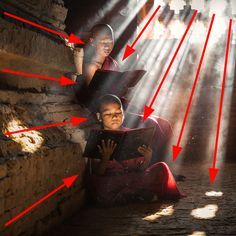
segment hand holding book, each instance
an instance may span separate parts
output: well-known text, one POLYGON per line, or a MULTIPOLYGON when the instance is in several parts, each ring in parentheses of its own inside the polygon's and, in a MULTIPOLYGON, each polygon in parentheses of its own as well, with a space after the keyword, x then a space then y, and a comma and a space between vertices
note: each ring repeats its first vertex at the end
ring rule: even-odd
POLYGON ((129 130, 124 131, 120 130, 119 131, 113 130, 92 130, 90 133, 83 156, 85 157, 104 160, 104 159, 108 159, 108 155, 110 158, 110 160, 114 159, 118 161, 121 161, 139 157, 142 155, 148 158, 151 154, 151 150, 147 148, 151 145, 154 130, 153 126, 148 128, 145 128, 129 130))
POLYGON ((101 145, 97 145, 97 146, 99 150, 100 155, 101 153, 101 160, 104 161, 109 161, 117 145, 118 144, 115 144, 113 140, 109 139, 108 140, 106 143, 105 140, 103 140, 101 141, 101 145))
POLYGON ((140 168, 143 169, 147 168, 147 167, 149 164, 151 160, 152 156, 152 150, 150 146, 143 145, 139 147, 138 146, 138 150, 141 155, 144 156, 144 162, 142 164, 140 168))

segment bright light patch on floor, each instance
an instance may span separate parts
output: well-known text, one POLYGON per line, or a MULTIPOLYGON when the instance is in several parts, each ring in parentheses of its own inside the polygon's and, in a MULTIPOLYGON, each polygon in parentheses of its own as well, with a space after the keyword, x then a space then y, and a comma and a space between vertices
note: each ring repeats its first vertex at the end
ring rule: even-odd
POLYGON ((151 215, 145 217, 142 219, 150 222, 153 222, 159 218, 163 216, 169 216, 173 214, 174 210, 174 206, 173 205, 167 206, 169 205, 163 205, 159 211, 151 215))
POLYGON ((206 236, 206 233, 202 231, 195 231, 190 235, 187 236, 206 236))
MULTIPOLYGON (((36 152, 41 146, 44 140, 41 133, 37 131, 29 131, 29 132, 14 134, 10 135, 10 138, 17 143, 21 145, 22 151, 32 153, 36 152)), ((15 118, 7 124, 5 132, 11 132, 29 128, 24 125, 23 125, 21 121, 15 118)))
POLYGON ((222 192, 210 191, 208 192, 206 192, 205 195, 209 197, 220 197, 224 194, 222 192))
POLYGON ((209 204, 202 208, 199 208, 192 210, 191 214, 194 218, 199 219, 210 219, 215 217, 216 215, 217 209, 218 211, 218 206, 214 204, 209 204))

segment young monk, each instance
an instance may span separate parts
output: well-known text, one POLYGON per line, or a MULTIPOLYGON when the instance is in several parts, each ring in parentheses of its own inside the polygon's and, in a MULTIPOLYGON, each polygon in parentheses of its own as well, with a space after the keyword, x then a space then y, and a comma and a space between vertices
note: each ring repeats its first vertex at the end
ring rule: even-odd
MULTIPOLYGON (((98 148, 101 155, 101 160, 94 160, 89 159, 90 165, 90 172, 87 179, 88 181, 87 185, 90 191, 92 198, 97 202, 103 205, 110 206, 117 204, 123 204, 134 201, 143 201, 152 200, 155 196, 159 199, 178 199, 182 196, 179 191, 173 176, 167 165, 163 161, 150 166, 150 162, 152 158, 152 148, 143 145, 138 148, 141 157, 120 162, 113 160, 109 160, 116 147, 116 143, 112 140, 102 141, 102 144, 98 148)), ((120 99, 113 95, 105 95, 99 99, 97 117, 102 127, 106 130, 126 130, 126 128, 122 126, 124 118, 123 108, 120 99)))
MULTIPOLYGON (((114 46, 114 34, 112 28, 107 24, 97 24, 91 29, 89 41, 85 48, 84 52, 83 65, 83 76, 84 80, 78 79, 78 86, 76 94, 78 101, 83 104, 92 111, 94 111, 93 101, 101 94, 94 94, 94 91, 89 91, 88 86, 93 76, 98 69, 118 71, 119 69, 118 63, 110 56, 110 54, 114 46)), ((166 146, 172 135, 172 129, 168 121, 158 117, 159 118, 149 117, 144 124, 141 117, 142 109, 138 108, 134 105, 130 105, 128 100, 122 96, 122 102, 125 110, 129 105, 129 109, 134 113, 126 113, 126 118, 125 122, 132 120, 132 124, 135 124, 135 128, 145 126, 143 127, 155 126, 155 133, 154 135, 156 140, 153 146, 153 152, 155 158, 152 159, 152 163, 156 162, 162 155, 165 151, 166 146)))
MULTIPOLYGON (((98 69, 119 71, 119 67, 118 64, 110 55, 114 46, 114 35, 113 30, 110 25, 106 24, 97 24, 91 29, 90 34, 89 41, 86 46, 84 50, 84 56, 83 60, 82 73, 85 77, 86 81, 86 83, 88 86, 95 73, 98 69)), ((75 55, 75 63, 80 60, 76 60, 76 52, 75 55)), ((76 66, 77 69, 80 66, 76 66)), ((79 70, 77 73, 80 74, 79 70)))

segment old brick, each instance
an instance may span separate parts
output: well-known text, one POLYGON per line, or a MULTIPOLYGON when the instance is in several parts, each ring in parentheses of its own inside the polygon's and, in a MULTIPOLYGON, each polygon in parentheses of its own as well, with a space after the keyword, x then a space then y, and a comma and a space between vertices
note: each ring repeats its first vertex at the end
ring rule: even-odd
POLYGON ((5 164, 1 164, 0 167, 0 179, 4 178, 7 174, 7 165, 5 164))

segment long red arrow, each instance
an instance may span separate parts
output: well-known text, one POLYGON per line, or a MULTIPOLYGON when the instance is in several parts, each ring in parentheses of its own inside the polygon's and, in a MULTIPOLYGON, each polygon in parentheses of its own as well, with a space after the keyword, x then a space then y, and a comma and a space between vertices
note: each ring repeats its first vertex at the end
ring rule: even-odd
POLYGON ((7 132, 4 134, 8 136, 10 135, 19 133, 28 132, 34 130, 46 129, 49 128, 59 126, 70 124, 72 124, 72 126, 74 126, 78 125, 83 122, 87 120, 87 118, 78 117, 74 116, 72 116, 71 120, 67 121, 61 122, 39 126, 34 127, 21 130, 19 130, 11 132, 7 132))
POLYGON ((160 84, 159 85, 151 102, 149 106, 145 105, 144 109, 144 113, 143 120, 144 121, 153 113, 154 109, 152 107, 161 88, 169 72, 176 57, 180 49, 187 34, 193 22, 195 17, 197 14, 197 10, 195 10, 192 16, 184 34, 179 44, 171 61, 162 79, 160 84))
POLYGON ((220 101, 217 126, 215 143, 213 161, 213 166, 212 168, 208 168, 209 172, 210 182, 213 184, 215 180, 217 174, 219 170, 219 168, 216 168, 217 154, 218 147, 219 135, 221 123, 222 110, 224 97, 224 93, 225 83, 227 75, 227 69, 229 53, 231 36, 232 24, 232 19, 230 19, 228 31, 228 38, 226 46, 226 50, 225 59, 224 69, 222 85, 220 100, 220 101))
POLYGON ((46 200, 53 195, 59 191, 63 188, 65 187, 70 188, 76 179, 77 179, 78 175, 73 175, 75 176, 68 177, 63 179, 63 184, 62 184, 58 187, 53 190, 45 196, 43 197, 33 204, 20 213, 4 224, 5 227, 7 227, 22 217, 33 209, 46 200))
POLYGON ((198 67, 196 75, 193 86, 191 92, 190 98, 188 102, 187 109, 186 109, 182 125, 180 133, 178 138, 177 145, 173 145, 173 160, 177 160, 176 159, 181 151, 182 149, 183 148, 179 146, 180 144, 184 129, 187 119, 192 101, 195 90, 202 66, 203 61, 208 43, 208 42, 212 28, 214 22, 215 16, 215 14, 213 14, 208 32, 206 40, 204 46, 203 50, 198 67))
POLYGON ((59 77, 61 78, 56 78, 52 77, 39 75, 35 74, 31 74, 19 71, 17 71, 6 69, 0 69, 0 72, 12 74, 17 75, 21 75, 27 77, 36 78, 45 80, 49 80, 58 82, 61 86, 65 86, 75 84, 77 83, 64 76, 59 77))
POLYGON ((126 59, 128 57, 135 52, 135 49, 133 48, 143 33, 154 17, 160 8, 160 5, 159 5, 152 15, 148 21, 145 25, 144 27, 138 35, 136 39, 134 41, 131 46, 127 45, 124 53, 122 61, 126 59))
POLYGON ((67 34, 59 32, 43 26, 34 22, 27 20, 23 18, 10 13, 5 11, 3 14, 9 17, 13 18, 17 20, 28 24, 41 29, 45 31, 49 32, 53 34, 58 35, 66 39, 68 39, 69 43, 80 44, 84 44, 84 42, 75 35, 71 33, 69 37, 67 34))

